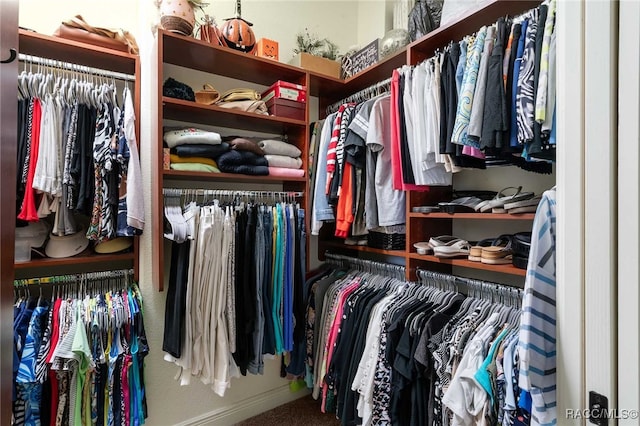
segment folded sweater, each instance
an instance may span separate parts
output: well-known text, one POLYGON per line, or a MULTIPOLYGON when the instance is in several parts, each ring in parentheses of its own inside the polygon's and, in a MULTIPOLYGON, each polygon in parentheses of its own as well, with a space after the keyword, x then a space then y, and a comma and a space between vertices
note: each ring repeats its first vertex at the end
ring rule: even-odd
POLYGON ((163 138, 168 147, 171 148, 178 146, 178 145, 193 144, 220 145, 222 141, 220 134, 195 128, 184 128, 186 129, 181 129, 165 132, 163 138))
POLYGON ((297 169, 277 167, 268 167, 269 173, 270 176, 289 177, 304 177, 305 171, 301 169, 297 169))
POLYGON ((267 159, 248 151, 238 151, 232 150, 221 155, 217 160, 218 167, 222 172, 229 173, 234 173, 252 175, 261 175, 265 176, 269 174, 267 159))
POLYGON ((170 166, 172 170, 186 171, 207 172, 216 173, 220 173, 220 170, 216 167, 209 165, 211 164, 195 163, 172 163, 170 166))
POLYGON ((171 149, 171 153, 183 157, 203 157, 215 160, 224 153, 230 151, 230 145, 224 142, 218 145, 205 145, 201 144, 187 145, 180 145, 171 149))
POLYGON ((212 159, 204 157, 181 157, 174 154, 170 154, 170 164, 187 163, 193 163, 206 164, 217 168, 216 162, 212 159))
POLYGON ((294 158, 300 157, 301 153, 300 149, 293 145, 283 141, 267 139, 259 142, 260 147, 262 148, 265 154, 274 155, 282 155, 294 158))
POLYGON ((286 156, 280 155, 264 155, 270 167, 277 167, 295 169, 300 169, 302 166, 302 160, 299 158, 294 158, 286 156))

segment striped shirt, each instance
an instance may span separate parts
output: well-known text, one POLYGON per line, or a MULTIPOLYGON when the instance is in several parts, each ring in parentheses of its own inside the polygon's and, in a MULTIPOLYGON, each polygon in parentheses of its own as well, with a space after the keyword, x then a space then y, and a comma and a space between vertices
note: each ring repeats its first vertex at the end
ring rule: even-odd
POLYGON ((555 188, 545 191, 538 206, 533 225, 531 246, 529 257, 519 335, 519 387, 531 393, 532 400, 531 425, 553 425, 557 424, 556 399, 556 193, 555 188))

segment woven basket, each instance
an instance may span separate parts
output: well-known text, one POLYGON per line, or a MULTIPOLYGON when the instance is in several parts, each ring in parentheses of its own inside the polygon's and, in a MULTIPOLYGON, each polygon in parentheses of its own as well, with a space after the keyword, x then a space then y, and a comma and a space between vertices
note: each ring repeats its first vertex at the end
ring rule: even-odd
POLYGON ((179 33, 183 35, 190 36, 193 31, 193 25, 187 21, 183 19, 176 16, 166 15, 161 17, 161 24, 163 28, 169 31, 179 33))

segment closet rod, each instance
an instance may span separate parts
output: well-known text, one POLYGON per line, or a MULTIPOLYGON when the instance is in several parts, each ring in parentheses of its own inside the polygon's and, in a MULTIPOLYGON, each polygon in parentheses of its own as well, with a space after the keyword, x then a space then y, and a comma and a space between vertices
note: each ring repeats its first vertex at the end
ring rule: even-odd
POLYGON ((67 71, 85 73, 128 81, 135 81, 135 75, 127 74, 113 71, 90 67, 72 63, 60 61, 54 59, 44 58, 20 53, 19 56, 19 60, 27 63, 46 66, 54 68, 61 68, 67 71))
POLYGON ((458 289, 461 285, 466 286, 467 294, 472 297, 488 299, 492 301, 510 305, 520 305, 524 294, 522 289, 496 283, 474 279, 461 277, 444 273, 426 270, 418 268, 416 274, 420 282, 424 284, 430 284, 434 282, 449 286, 454 285, 458 289))
POLYGON ((304 196, 304 192, 284 191, 253 191, 231 190, 203 189, 173 188, 163 188, 163 196, 181 196, 185 195, 190 196, 238 196, 261 197, 294 197, 299 198, 304 196))
POLYGON ((342 266, 347 266, 355 269, 380 275, 390 276, 404 281, 405 277, 405 266, 365 259, 355 258, 343 255, 325 252, 325 259, 330 263, 342 266))
POLYGON ((370 99, 379 94, 390 91, 391 78, 388 78, 359 91, 333 104, 329 105, 326 109, 327 116, 328 115, 336 111, 337 111, 340 105, 351 102, 366 100, 370 99))
POLYGON ((81 273, 37 278, 21 279, 14 280, 14 286, 20 286, 44 284, 71 283, 84 280, 88 281, 102 279, 107 279, 129 277, 133 277, 135 272, 131 269, 127 270, 117 270, 81 273))

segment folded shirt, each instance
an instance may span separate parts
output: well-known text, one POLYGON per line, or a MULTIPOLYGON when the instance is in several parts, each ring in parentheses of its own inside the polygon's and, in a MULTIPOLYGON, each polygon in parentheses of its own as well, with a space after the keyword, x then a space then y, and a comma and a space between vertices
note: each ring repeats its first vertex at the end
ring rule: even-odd
POLYGON ((194 144, 219 145, 222 141, 220 134, 214 132, 193 128, 187 128, 183 129, 173 130, 164 133, 163 139, 170 149, 179 145, 194 144))
POLYGON ((218 145, 205 145, 201 144, 187 145, 180 145, 171 149, 171 153, 175 154, 181 157, 201 157, 210 158, 214 160, 217 160, 219 156, 230 150, 229 144, 225 142, 218 145))
POLYGON ((297 169, 277 167, 268 167, 269 174, 270 176, 289 177, 304 177, 305 171, 301 169, 297 169))
POLYGON ((267 159, 248 151, 242 151, 232 150, 221 155, 217 160, 218 167, 222 172, 229 173, 234 173, 252 175, 260 175, 265 176, 269 174, 267 159))
POLYGON ((202 157, 181 157, 174 154, 170 154, 170 164, 183 163, 195 163, 206 164, 217 168, 217 164, 213 159, 202 157))
POLYGON ((277 167, 295 169, 300 169, 302 166, 302 160, 299 158, 294 158, 286 156, 280 155, 264 155, 270 167, 277 167))
POLYGON ((231 149, 252 152, 260 156, 264 156, 264 152, 258 143, 245 138, 235 138, 228 141, 231 149))
POLYGON ((220 170, 216 167, 212 166, 208 164, 194 163, 172 163, 170 166, 172 170, 187 171, 207 172, 216 173, 220 173, 220 170))
POLYGON ((291 144, 281 141, 277 140, 266 139, 259 142, 260 147, 262 148, 265 154, 274 155, 281 155, 296 158, 301 156, 301 151, 295 146, 291 144))

